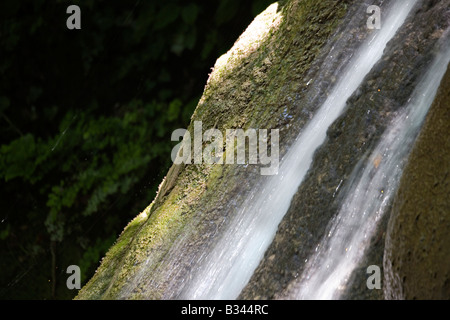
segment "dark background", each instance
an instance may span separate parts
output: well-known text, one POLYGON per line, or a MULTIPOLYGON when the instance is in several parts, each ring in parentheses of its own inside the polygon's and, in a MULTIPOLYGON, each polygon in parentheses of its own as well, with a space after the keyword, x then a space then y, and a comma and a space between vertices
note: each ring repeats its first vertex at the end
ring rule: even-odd
POLYGON ((0 6, 0 242, 0 299, 71 299, 78 292, 66 288, 66 268, 73 264, 80 266, 82 285, 92 276, 101 259, 128 222, 153 201, 158 186, 171 164, 170 151, 175 144, 169 140, 173 129, 187 127, 215 60, 228 50, 257 14, 270 4, 272 0, 158 1, 141 0, 125 1, 64 1, 36 0, 30 1, 2 0, 0 6), (68 30, 66 8, 74 3, 81 8, 81 30, 68 30))

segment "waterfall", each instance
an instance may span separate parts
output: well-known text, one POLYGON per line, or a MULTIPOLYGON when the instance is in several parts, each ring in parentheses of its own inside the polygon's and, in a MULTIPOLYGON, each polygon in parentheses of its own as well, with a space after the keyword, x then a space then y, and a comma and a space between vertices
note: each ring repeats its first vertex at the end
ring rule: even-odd
POLYGON ((450 60, 450 52, 448 44, 435 58, 432 65, 415 90, 407 105, 395 118, 383 135, 379 143, 369 156, 368 161, 362 158, 352 174, 343 204, 339 212, 332 220, 324 238, 317 247, 313 257, 309 258, 304 272, 296 286, 293 298, 302 299, 338 299, 350 275, 364 254, 364 250, 376 230, 377 223, 382 217, 396 192, 401 176, 404 165, 425 117, 433 101, 440 83, 450 60), (367 163, 364 168, 363 161, 367 163))
POLYGON ((179 298, 184 299, 235 299, 249 280, 275 235, 278 226, 289 207, 291 200, 301 183, 312 162, 314 151, 325 141, 327 128, 335 121, 345 108, 347 100, 360 85, 375 63, 381 58, 387 43, 396 33, 405 20, 417 0, 395 1, 384 20, 381 30, 374 31, 360 47, 337 80, 334 87, 325 101, 308 124, 301 132, 282 160, 278 175, 269 177, 264 182, 258 192, 252 192, 239 211, 232 216, 232 220, 224 231, 212 250, 205 254, 200 263, 196 266, 192 279, 189 279, 179 298))

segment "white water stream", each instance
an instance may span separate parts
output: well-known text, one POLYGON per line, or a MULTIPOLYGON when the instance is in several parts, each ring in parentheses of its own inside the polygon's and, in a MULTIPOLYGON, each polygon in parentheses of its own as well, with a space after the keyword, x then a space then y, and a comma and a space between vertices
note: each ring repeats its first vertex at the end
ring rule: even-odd
POLYGON ((450 59, 450 52, 448 44, 435 58, 432 65, 415 90, 408 104, 394 120, 385 132, 381 140, 371 154, 365 168, 361 171, 362 163, 356 167, 349 182, 345 200, 337 216, 332 220, 325 237, 317 247, 314 255, 309 259, 292 298, 301 299, 338 299, 345 288, 345 283, 363 256, 368 243, 376 231, 377 223, 382 217, 396 192, 401 176, 405 161, 410 151, 436 93, 450 59))
POLYGON ((278 175, 267 178, 261 191, 246 200, 242 208, 234 215, 229 225, 213 248, 204 258, 182 292, 179 298, 184 299, 235 299, 247 283, 261 260, 266 250, 274 238, 278 226, 289 207, 292 198, 302 181, 311 164, 314 152, 324 142, 328 128, 344 110, 347 100, 360 85, 373 66, 381 57, 386 44, 396 33, 405 20, 417 0, 402 0, 395 3, 384 18, 382 28, 373 32, 352 58, 345 70, 337 80, 334 88, 312 119, 302 131, 281 162, 278 175))

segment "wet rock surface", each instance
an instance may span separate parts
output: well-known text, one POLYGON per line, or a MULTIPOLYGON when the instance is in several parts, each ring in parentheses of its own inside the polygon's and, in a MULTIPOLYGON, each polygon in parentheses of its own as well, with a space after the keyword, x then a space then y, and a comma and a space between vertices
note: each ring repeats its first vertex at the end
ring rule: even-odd
POLYGON ((450 299, 450 188, 450 141, 448 136, 450 132, 450 72, 448 68, 439 90, 405 169, 393 207, 387 231, 384 255, 384 293, 386 299, 450 299))
MULTIPOLYGON (((328 0, 324 1, 293 0, 280 3, 276 13, 267 13, 261 17, 261 24, 271 25, 268 32, 261 40, 246 41, 253 36, 251 32, 244 33, 229 53, 218 60, 191 121, 202 120, 204 128, 217 128, 221 130, 236 128, 276 128, 280 130, 280 156, 284 155, 289 146, 323 101, 356 48, 369 34, 365 23, 367 18, 366 9, 369 4, 388 5, 391 1, 328 0), (345 46, 339 46, 339 40, 344 40, 345 46)), ((288 298, 290 285, 302 273, 304 262, 322 237, 328 223, 339 208, 345 188, 345 184, 357 162, 375 145, 389 122, 408 99, 416 83, 432 58, 434 45, 448 25, 450 19, 442 13, 448 11, 450 0, 438 1, 422 0, 399 34, 389 43, 383 58, 374 68, 361 87, 350 99, 345 113, 329 128, 326 142, 316 152, 313 164, 293 200, 289 210, 280 225, 274 240, 251 280, 239 297, 243 299, 288 298)), ((173 165, 161 186, 157 197, 148 209, 131 222, 108 253, 95 275, 79 293, 77 299, 176 299, 195 272, 207 249, 214 245, 236 209, 240 208, 245 199, 265 178, 260 176, 259 166, 173 165)), ((386 222, 380 225, 380 230, 359 270, 348 284, 346 297, 350 299, 379 299, 383 296, 380 290, 367 291, 365 265, 382 265, 386 222)), ((366 162, 367 167, 375 164, 366 162)))
MULTIPOLYGON (((330 220, 338 211, 341 200, 338 194, 345 193, 345 187, 335 194, 336 189, 340 183, 344 186, 357 162, 376 144, 387 125, 401 107, 405 105, 413 90, 434 54, 434 50, 437 40, 450 23, 446 14, 450 1, 420 1, 395 38, 388 44, 383 57, 374 67, 359 90, 349 99, 346 112, 329 128, 326 141, 316 152, 312 166, 292 201, 290 208, 280 225, 274 240, 249 283, 241 294, 240 299, 284 299, 292 296, 292 285, 303 272, 305 262, 311 255, 322 237, 330 220)), ((386 223, 381 224, 378 234, 361 265, 348 283, 343 299, 383 299, 382 290, 368 290, 366 286, 367 275, 365 271, 368 265, 382 266, 386 223)), ((366 167, 376 164, 366 163, 366 167)))
MULTIPOLYGON (((175 299, 197 269, 196 265, 202 261, 204 252, 213 245, 235 210, 240 207, 246 196, 261 181, 259 166, 203 165, 173 166, 161 186, 157 197, 147 210, 130 223, 103 260, 95 275, 80 292, 77 299, 175 299)), ((257 18, 256 28, 244 33, 229 52, 218 60, 205 88, 204 93, 193 116, 189 131, 193 131, 192 124, 194 120, 202 120, 204 128, 217 128, 221 130, 236 128, 275 128, 280 130, 280 155, 284 154, 297 128, 301 128, 309 119, 314 107, 309 111, 294 104, 307 95, 307 82, 315 77, 320 67, 317 58, 322 53, 322 61, 327 57, 321 51, 346 12, 348 4, 355 1, 293 1, 280 2, 275 14, 265 12, 257 18), (269 26, 266 36, 259 38, 254 35, 262 32, 257 28, 264 24, 269 26)))

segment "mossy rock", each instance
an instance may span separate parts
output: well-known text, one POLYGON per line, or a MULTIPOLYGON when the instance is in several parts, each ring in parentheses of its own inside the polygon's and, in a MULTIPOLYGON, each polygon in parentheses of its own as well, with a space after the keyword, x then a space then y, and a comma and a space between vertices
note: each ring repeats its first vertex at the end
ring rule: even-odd
MULTIPOLYGON (((312 65, 346 13, 348 4, 355 1, 327 0, 318 2, 314 0, 290 0, 273 4, 257 17, 226 54, 218 59, 208 80, 202 97, 194 113, 188 130, 193 133, 193 121, 203 121, 203 128, 216 128, 220 130, 239 128, 263 128, 280 130, 280 153, 284 153, 295 132, 292 128, 295 122, 297 130, 308 120, 301 113, 301 106, 292 107, 293 100, 299 101, 307 87, 308 77, 320 68, 320 62, 313 69, 312 65)), ((177 284, 190 275, 193 260, 199 259, 199 254, 214 242, 232 210, 230 205, 239 206, 246 194, 259 179, 259 168, 233 165, 224 166, 218 165, 173 165, 160 187, 157 197, 150 206, 126 227, 114 246, 110 249, 93 277, 81 290, 75 299, 157 299, 174 298, 181 289, 177 284), (177 271, 164 266, 169 255, 176 258, 177 271)))

